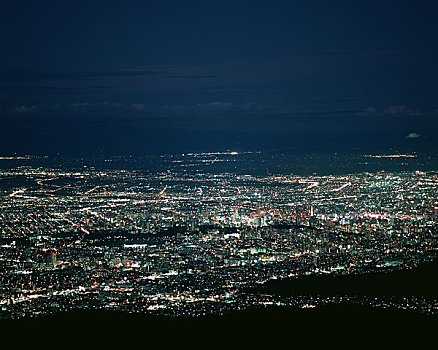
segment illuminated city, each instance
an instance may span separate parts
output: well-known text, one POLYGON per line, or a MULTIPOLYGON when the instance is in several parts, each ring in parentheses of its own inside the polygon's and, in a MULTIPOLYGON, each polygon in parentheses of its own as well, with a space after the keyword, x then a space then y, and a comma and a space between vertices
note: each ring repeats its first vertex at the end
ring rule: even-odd
MULTIPOLYGON (((374 299, 338 295, 329 297, 311 296, 284 297, 257 292, 257 287, 268 281, 311 275, 346 275, 412 268, 435 257, 438 246, 438 175, 437 171, 366 172, 336 175, 253 174, 240 171, 208 172, 213 164, 236 164, 245 168, 264 154, 227 152, 181 154, 149 157, 149 161, 162 168, 155 171, 137 169, 131 157, 106 158, 96 167, 89 161, 63 161, 63 167, 55 167, 56 162, 46 157, 8 157, 0 172, 0 305, 2 318, 20 318, 78 309, 102 309, 151 314, 195 316, 268 305, 285 305, 302 308, 346 301, 383 307, 410 308, 427 313, 438 313, 438 298, 388 298, 374 299)), ((370 157, 362 156, 354 160, 359 161, 370 157)))

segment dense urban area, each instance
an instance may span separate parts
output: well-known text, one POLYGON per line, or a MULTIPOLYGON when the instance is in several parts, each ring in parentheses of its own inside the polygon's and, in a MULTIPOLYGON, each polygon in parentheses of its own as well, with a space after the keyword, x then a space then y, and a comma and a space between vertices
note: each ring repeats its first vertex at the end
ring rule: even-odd
MULTIPOLYGON (((357 298, 339 295, 330 297, 303 295, 288 297, 257 293, 252 288, 270 280, 315 275, 371 273, 401 269, 410 269, 435 256, 438 245, 438 172, 413 170, 392 172, 380 171, 326 175, 316 174, 300 175, 275 173, 268 170, 263 174, 206 170, 210 164, 246 161, 238 152, 198 153, 157 157, 156 162, 168 164, 160 169, 151 171, 128 166, 114 166, 111 157, 103 162, 109 166, 78 164, 49 165, 27 156, 0 157, 0 162, 10 162, 0 168, 0 318, 20 318, 78 309, 103 309, 169 315, 200 315, 267 305, 283 305, 306 307, 348 301, 383 307, 413 308, 430 313, 438 313, 438 298, 357 298)), ((361 157, 363 162, 382 159, 378 154, 361 157)), ((412 155, 395 155, 396 159, 412 158, 412 155)))

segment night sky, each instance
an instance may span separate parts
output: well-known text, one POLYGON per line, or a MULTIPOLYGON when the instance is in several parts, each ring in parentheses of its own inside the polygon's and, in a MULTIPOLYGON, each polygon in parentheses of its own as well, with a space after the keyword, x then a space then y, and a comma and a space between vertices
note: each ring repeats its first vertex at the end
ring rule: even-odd
POLYGON ((141 154, 155 152, 288 149, 306 152, 363 150, 438 151, 438 2, 417 0, 315 1, 245 1, 241 0, 195 1, 44 1, 3 0, 0 5, 0 155, 13 153, 50 154, 141 154))

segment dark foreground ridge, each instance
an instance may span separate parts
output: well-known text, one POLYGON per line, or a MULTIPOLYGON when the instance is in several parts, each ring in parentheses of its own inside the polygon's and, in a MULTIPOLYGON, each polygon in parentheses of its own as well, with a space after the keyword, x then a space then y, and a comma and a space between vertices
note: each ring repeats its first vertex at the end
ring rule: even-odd
POLYGON ((353 305, 332 305, 311 309, 296 309, 277 307, 236 311, 223 315, 217 315, 194 318, 175 318, 106 311, 78 311, 31 319, 1 321, 2 334, 15 335, 18 341, 32 344, 56 341, 57 344, 100 345, 120 345, 127 346, 135 344, 147 347, 153 345, 178 345, 189 344, 197 347, 235 345, 256 345, 289 344, 326 345, 335 344, 340 347, 350 347, 354 344, 382 345, 405 344, 420 345, 436 340, 435 332, 438 325, 438 317, 427 315, 412 311, 377 309, 353 305))
POLYGON ((341 275, 315 275, 303 276, 293 279, 285 279, 271 280, 256 288, 257 292, 286 296, 300 295, 325 296, 366 296, 373 297, 396 296, 414 296, 419 297, 434 298, 438 296, 438 284, 435 279, 438 273, 438 258, 408 270, 385 271, 368 273, 341 275))

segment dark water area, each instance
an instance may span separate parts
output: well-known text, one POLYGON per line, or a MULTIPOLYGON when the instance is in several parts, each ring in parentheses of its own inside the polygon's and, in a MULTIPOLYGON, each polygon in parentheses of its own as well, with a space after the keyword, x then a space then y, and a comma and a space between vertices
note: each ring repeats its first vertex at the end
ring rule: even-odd
POLYGON ((393 296, 410 296, 430 298, 434 298, 438 297, 438 281, 436 278, 438 275, 438 259, 436 258, 432 261, 426 262, 418 266, 408 270, 398 270, 394 271, 384 270, 380 272, 342 275, 309 275, 291 279, 285 279, 271 280, 260 286, 256 287, 256 292, 284 296, 342 296, 390 297, 393 296))

